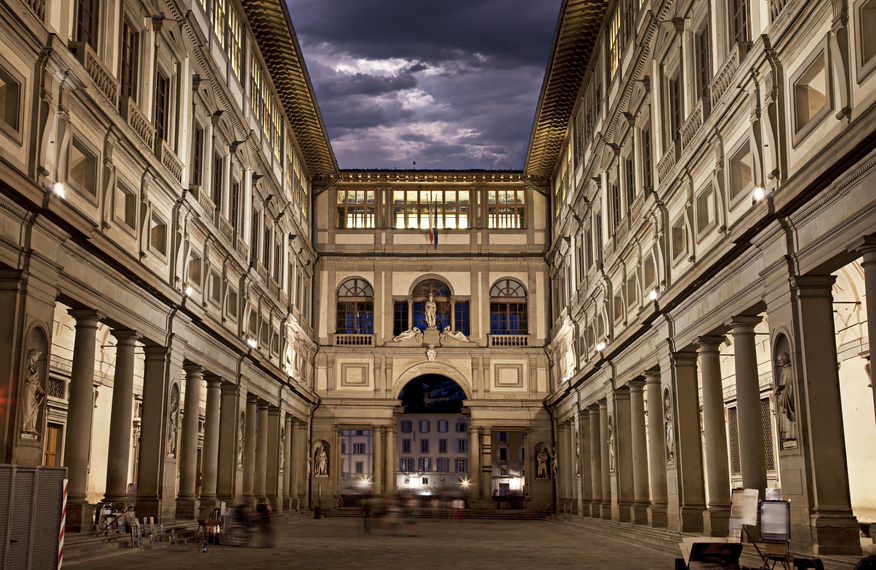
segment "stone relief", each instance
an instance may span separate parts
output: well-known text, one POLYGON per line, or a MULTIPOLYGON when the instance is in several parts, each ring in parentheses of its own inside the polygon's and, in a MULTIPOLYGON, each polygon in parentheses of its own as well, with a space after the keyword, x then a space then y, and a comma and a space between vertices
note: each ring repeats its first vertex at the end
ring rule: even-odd
POLYGON ((668 463, 674 461, 675 444, 674 443, 674 427, 671 400, 669 391, 668 389, 664 391, 664 419, 665 431, 666 459, 668 463))
POLYGON ((442 346, 473 346, 477 344, 468 339, 465 334, 460 331, 452 331, 450 326, 446 326, 440 334, 439 339, 442 346))
POLYGON ((786 351, 778 354, 777 363, 781 370, 780 377, 775 390, 777 407, 780 415, 779 427, 782 441, 797 441, 797 417, 795 399, 795 383, 790 356, 786 351))
POLYGON ((173 384, 171 391, 171 396, 168 419, 167 442, 167 455, 170 457, 176 457, 176 451, 178 424, 180 405, 179 388, 177 384, 173 384))
POLYGON ((324 446, 320 443, 315 447, 313 462, 313 475, 316 477, 328 477, 328 457, 324 446))
POLYGON ((422 344, 423 335, 419 328, 413 326, 413 328, 403 332, 393 338, 389 343, 402 343, 410 341, 415 341, 416 345, 422 344))
POLYGON ((429 362, 435 362, 436 354, 437 354, 434 345, 429 345, 429 346, 426 352, 427 357, 429 362))
POLYGON ((38 434, 37 427, 37 423, 42 403, 46 395, 45 391, 40 383, 40 375, 37 362, 42 352, 36 349, 30 349, 27 354, 25 368, 23 374, 23 390, 22 405, 23 413, 21 431, 28 434, 38 434))

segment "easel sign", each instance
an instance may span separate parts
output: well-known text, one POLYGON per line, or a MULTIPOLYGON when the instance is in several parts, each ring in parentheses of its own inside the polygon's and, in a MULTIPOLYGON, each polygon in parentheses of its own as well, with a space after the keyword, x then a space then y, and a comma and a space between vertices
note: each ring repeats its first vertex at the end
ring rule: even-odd
POLYGON ((730 533, 739 533, 740 539, 743 525, 757 525, 758 503, 759 494, 757 489, 735 489, 732 492, 729 528, 730 533))

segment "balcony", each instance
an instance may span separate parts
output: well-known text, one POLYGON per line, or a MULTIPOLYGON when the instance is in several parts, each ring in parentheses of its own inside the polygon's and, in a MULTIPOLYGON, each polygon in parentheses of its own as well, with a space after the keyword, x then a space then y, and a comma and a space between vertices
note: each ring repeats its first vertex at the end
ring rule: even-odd
POLYGON ((678 145, 677 141, 673 141, 662 157, 657 166, 659 181, 662 183, 674 166, 677 159, 677 151, 678 145))
POLYGON ((713 107, 717 107, 717 103, 728 89, 735 73, 739 67, 740 62, 747 50, 750 44, 746 43, 737 43, 733 48, 722 66, 718 71, 709 87, 713 107))
POLYGON ((704 95, 699 102, 681 128, 681 141, 682 149, 685 149, 697 134, 704 123, 705 115, 705 107, 704 103, 708 95, 704 95))
POLYGON ((45 0, 24 0, 24 2, 33 12, 41 21, 44 21, 45 15, 45 0))
POLYGON ((333 346, 374 346, 374 334, 333 334, 334 339, 333 346))
POLYGON ((156 156, 162 164, 173 176, 180 184, 182 181, 182 175, 183 165, 181 161, 171 149, 165 140, 156 137, 155 142, 155 152, 156 156))
POLYGON ((220 213, 218 216, 218 220, 219 222, 218 227, 222 235, 229 243, 234 244, 234 230, 230 222, 220 213))
POLYGON ((529 335, 498 335, 488 334, 488 345, 491 347, 529 347, 529 335))
MULTIPOLYGON (((118 107, 119 85, 111 73, 98 58, 92 47, 88 44, 83 42, 71 42, 69 45, 71 51, 79 62, 83 65, 95 83, 99 90, 108 100, 114 107, 118 107)), ((28 2, 32 7, 38 4, 42 6, 45 2, 28 2)), ((43 16, 38 13, 41 19, 43 16)), ((37 8, 33 8, 35 12, 37 8)))
POLYGON ((202 186, 198 193, 198 201, 200 205, 204 210, 207 217, 211 221, 215 219, 215 214, 216 210, 215 205, 207 194, 202 186))
POLYGON ((143 143, 150 149, 154 149, 154 128, 145 115, 140 109, 135 101, 128 96, 124 96, 121 102, 121 114, 128 125, 132 128, 143 143))

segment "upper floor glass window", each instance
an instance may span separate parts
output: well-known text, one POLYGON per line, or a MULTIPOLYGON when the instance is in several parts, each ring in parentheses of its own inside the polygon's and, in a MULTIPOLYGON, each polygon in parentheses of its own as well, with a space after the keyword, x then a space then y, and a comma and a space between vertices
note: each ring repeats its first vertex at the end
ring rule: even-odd
POLYGON ((90 45, 93 49, 97 50, 97 38, 98 0, 78 0, 76 3, 75 40, 90 45))
POLYGON ((491 190, 487 192, 487 204, 488 228, 515 229, 521 229, 525 227, 525 220, 524 191, 500 190, 491 190))
POLYGON ((469 228, 470 194, 469 190, 395 190, 392 192, 394 225, 395 229, 402 229, 431 228, 433 224, 440 229, 465 229, 469 228))
POLYGON ((123 23, 121 69, 121 92, 122 96, 127 96, 136 101, 137 99, 137 89, 139 57, 139 33, 126 19, 123 23))
POLYGON ((354 278, 346 281, 342 284, 338 292, 337 315, 337 326, 336 333, 341 334, 373 334, 374 317, 373 312, 373 289, 365 280, 354 278))
POLYGON ((490 293, 490 334, 497 335, 506 335, 527 334, 527 309, 526 292, 521 283, 511 279, 501 279, 493 286, 490 293))
POLYGON ((338 190, 337 195, 337 229, 346 229, 375 228, 375 190, 338 190))
POLYGON ((731 39, 731 50, 737 43, 747 42, 749 37, 749 33, 748 29, 749 25, 748 0, 729 0, 729 12, 731 39))

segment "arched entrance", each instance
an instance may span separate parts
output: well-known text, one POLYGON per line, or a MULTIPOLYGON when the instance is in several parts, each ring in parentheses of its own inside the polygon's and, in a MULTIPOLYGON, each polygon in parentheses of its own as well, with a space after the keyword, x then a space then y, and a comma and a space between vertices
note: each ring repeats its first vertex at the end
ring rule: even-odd
POLYGON ((440 374, 424 374, 414 378, 405 384, 399 395, 404 412, 397 417, 397 445, 398 469, 396 478, 398 489, 418 492, 422 495, 463 495, 468 488, 470 477, 468 418, 461 412, 466 398, 465 391, 453 380, 440 374))

